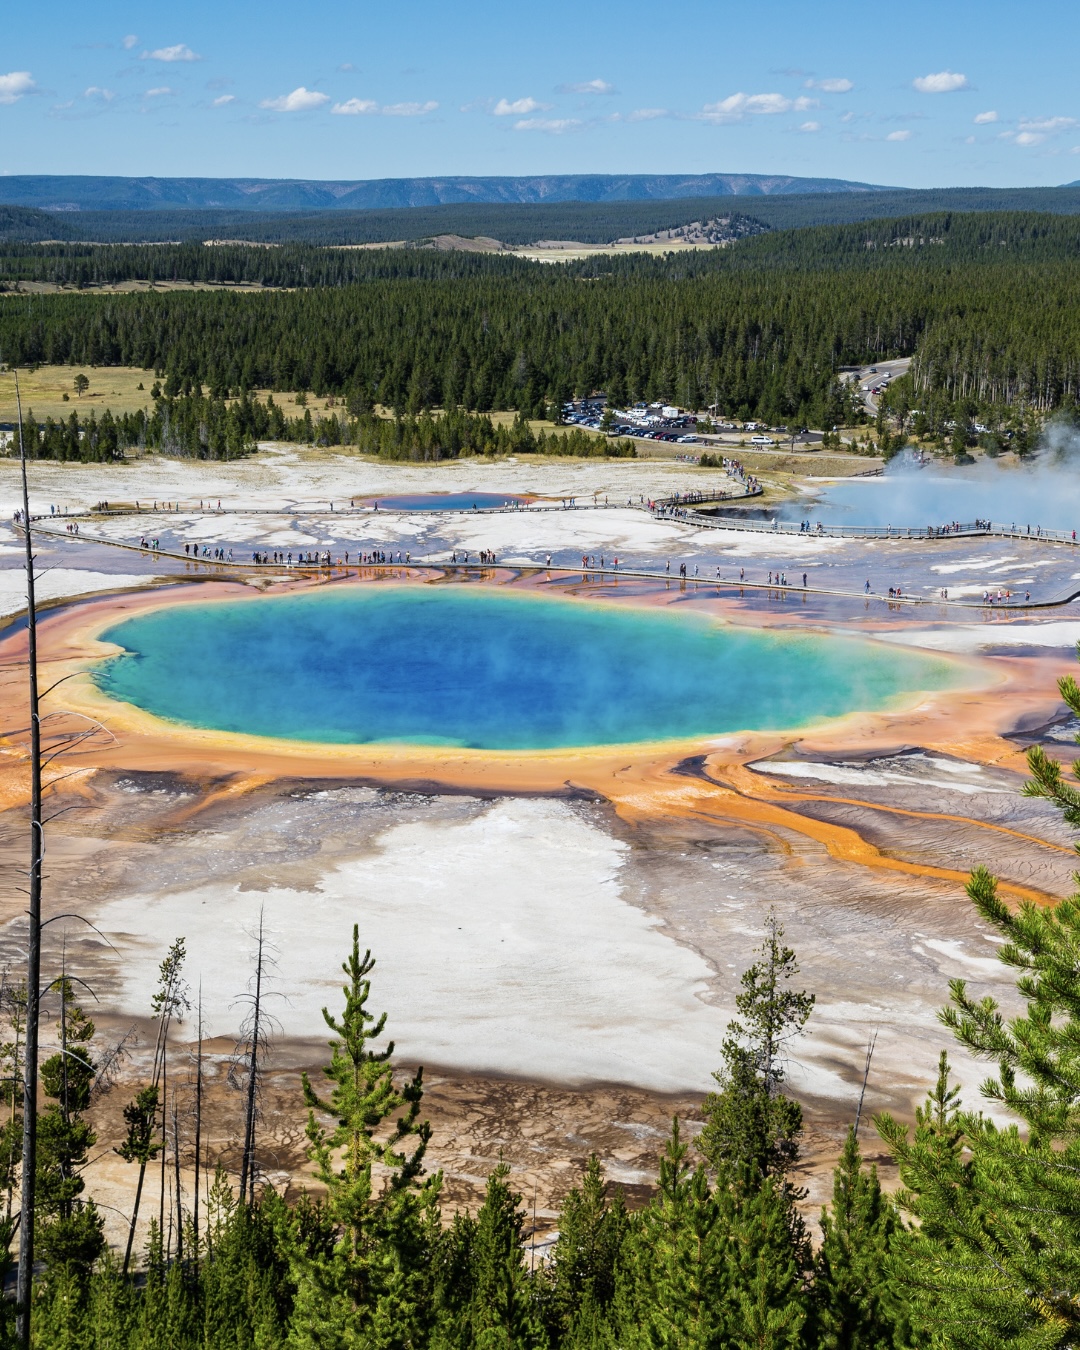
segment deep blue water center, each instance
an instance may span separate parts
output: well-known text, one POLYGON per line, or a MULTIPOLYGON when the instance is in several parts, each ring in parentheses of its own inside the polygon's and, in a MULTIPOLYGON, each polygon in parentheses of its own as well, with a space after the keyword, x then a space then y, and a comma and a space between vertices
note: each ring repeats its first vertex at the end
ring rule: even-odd
POLYGON ((287 739, 344 744, 392 742, 513 750, 686 738, 726 731, 793 727, 858 709, 879 709, 907 691, 940 689, 957 683, 958 667, 946 659, 856 639, 737 628, 695 614, 539 597, 485 587, 445 586, 360 586, 286 596, 175 605, 128 619, 102 635, 126 650, 102 663, 95 677, 105 692, 164 718, 198 727, 287 739))

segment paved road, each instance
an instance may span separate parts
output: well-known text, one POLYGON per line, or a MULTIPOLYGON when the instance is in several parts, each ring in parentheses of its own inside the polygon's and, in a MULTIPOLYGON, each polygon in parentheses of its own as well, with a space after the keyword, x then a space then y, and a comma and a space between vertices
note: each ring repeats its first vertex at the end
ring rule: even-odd
POLYGON ((887 383, 907 373, 911 363, 911 358, 902 358, 894 360, 881 362, 860 368, 857 375, 858 386, 866 409, 869 414, 876 417, 877 411, 877 399, 872 391, 883 383, 887 383))

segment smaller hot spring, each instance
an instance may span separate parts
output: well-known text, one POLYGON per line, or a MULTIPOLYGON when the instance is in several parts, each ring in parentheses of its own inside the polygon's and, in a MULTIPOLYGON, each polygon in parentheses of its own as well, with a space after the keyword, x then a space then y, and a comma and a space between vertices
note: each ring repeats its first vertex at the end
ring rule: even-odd
POLYGON ((102 635, 124 651, 100 665, 95 679, 105 693, 173 722, 227 732, 332 744, 411 743, 495 750, 536 749, 691 738, 739 730, 795 727, 858 710, 881 709, 912 693, 954 687, 964 679, 963 667, 947 658, 851 638, 738 628, 690 613, 539 597, 490 588, 445 585, 357 587, 287 596, 173 605, 128 619, 102 635))
POLYGON ((363 504, 380 510, 428 512, 433 511, 466 511, 520 506, 536 499, 530 496, 517 494, 499 494, 483 492, 469 493, 425 493, 372 497, 363 499, 363 504))
POLYGON ((784 503, 778 512, 782 519, 820 521, 823 525, 892 527, 922 529, 957 521, 968 524, 980 520, 1007 527, 1080 531, 1080 479, 1075 464, 1047 455, 1025 466, 982 459, 975 466, 957 467, 939 463, 920 465, 904 455, 888 465, 883 476, 834 480, 812 495, 784 503))

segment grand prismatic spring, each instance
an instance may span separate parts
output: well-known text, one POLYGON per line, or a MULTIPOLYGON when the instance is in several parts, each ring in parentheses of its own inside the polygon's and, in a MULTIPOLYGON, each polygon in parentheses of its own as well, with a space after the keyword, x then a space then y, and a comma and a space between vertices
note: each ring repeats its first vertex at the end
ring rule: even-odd
MULTIPOLYGON (((263 917, 279 953, 274 982, 279 1035, 268 1070, 263 1146, 281 1177, 304 1178, 297 1073, 321 1062, 321 1007, 337 998, 341 941, 355 922, 378 959, 376 992, 404 1063, 424 1063, 437 1153, 451 1192, 470 1204, 499 1148, 542 1199, 562 1195, 567 1152, 597 1150, 622 1185, 650 1184, 673 1110, 692 1119, 716 1065, 739 982, 770 906, 787 928, 818 1006, 791 1066, 792 1087, 813 1110, 806 1179, 815 1202, 859 1092, 867 1034, 879 1032, 867 1105, 907 1113, 925 1090, 941 1038, 934 1017, 949 978, 965 975, 998 990, 999 965, 962 892, 968 869, 983 861, 1001 875, 1004 895, 1048 900, 1068 890, 1072 841, 1042 805, 1021 796, 1026 745, 1068 746, 1055 689, 1078 633, 1067 609, 1015 614, 972 608, 990 586, 1059 594, 1080 564, 1072 549, 1012 540, 867 541, 713 528, 629 505, 681 490, 683 470, 657 465, 522 466, 474 480, 458 466, 388 469, 332 458, 299 465, 269 452, 256 463, 199 467, 194 504, 184 464, 131 465, 126 490, 143 510, 81 519, 78 540, 47 520, 40 524, 42 678, 56 729, 101 727, 68 757, 50 835, 50 885, 105 935, 49 926, 50 961, 74 950, 99 999, 94 1018, 120 1036, 147 1011, 164 945, 183 934, 209 1034, 232 1044, 253 929, 263 917), (247 561, 254 550, 331 555, 330 567, 222 566, 213 550, 247 561), (621 557, 618 576, 580 567, 584 555, 621 557), (624 507, 561 509, 600 496, 624 507), (480 549, 499 561, 476 569, 480 549)), ((12 822, 21 808, 23 630, 16 620, 3 635, 0 789, 12 822)), ((86 469, 40 467, 52 498, 81 487, 90 505, 106 490, 86 469)), ((0 532, 1 601, 18 614, 17 538, 0 532)), ((16 962, 22 910, 13 894, 0 939, 16 962)), ((115 1163, 107 1150, 94 1165, 107 1203, 115 1163)), ((970 1085, 983 1071, 957 1061, 970 1085)), ((22 836, 7 832, 14 866, 22 836)))
POLYGON ((881 708, 912 691, 945 689, 959 681, 955 662, 856 639, 736 628, 697 614, 543 598, 469 586, 361 587, 283 597, 167 607, 131 619, 101 634, 125 650, 101 668, 96 681, 107 694, 174 721, 217 730, 334 744, 398 742, 489 750, 532 749, 672 740, 742 730, 793 728, 851 712, 881 708))

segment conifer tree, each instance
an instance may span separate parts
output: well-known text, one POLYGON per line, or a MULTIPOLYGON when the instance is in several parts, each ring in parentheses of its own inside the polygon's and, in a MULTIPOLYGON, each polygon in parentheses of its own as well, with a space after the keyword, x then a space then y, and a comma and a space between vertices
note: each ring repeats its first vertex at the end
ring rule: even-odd
POLYGON ((848 1131, 842 1155, 834 1171, 832 1208, 823 1210, 821 1218, 822 1242, 815 1259, 813 1287, 813 1327, 816 1350, 891 1350, 911 1344, 908 1334, 906 1305, 893 1280, 890 1262, 902 1226, 894 1203, 882 1192, 875 1166, 865 1171, 854 1125, 848 1131))
MULTIPOLYGON (((0 1213, 0 1288, 15 1265, 15 1258, 11 1249, 19 1224, 14 1211, 14 1193, 18 1182, 22 1148, 23 1124, 20 1102, 22 1083, 22 1037, 24 1029, 26 1004, 25 984, 14 986, 7 985, 6 981, 0 993, 0 1010, 8 1019, 11 1038, 0 1044, 0 1070, 4 1088, 3 1117, 0 1126, 0 1189, 3 1195, 3 1209, 0 1213)), ((6 1334, 13 1309, 5 1299, 0 1310, 0 1337, 6 1334)))
MULTIPOLYGON (((905 1189, 899 1199, 919 1219, 919 1234, 906 1250, 904 1272, 912 1283, 917 1317, 943 1343, 965 1350, 1008 1344, 1018 1350, 1073 1346, 1080 1341, 1080 967, 1080 893, 1048 909, 1026 901, 1011 911, 998 896, 995 880, 985 868, 977 868, 966 889, 979 914, 1003 939, 997 957, 1014 972, 1024 1011, 1008 1017, 991 996, 975 997, 962 979, 950 982, 951 1001, 940 1018, 967 1050, 997 1067, 981 1086, 982 1095, 1015 1123, 998 1124, 981 1112, 963 1108, 948 1084, 944 1059, 934 1101, 919 1115, 913 1137, 888 1115, 880 1118, 879 1129, 898 1161, 905 1189)), ((1035 746, 1027 757, 1033 776, 1024 793, 1053 802, 1070 824, 1080 824, 1080 793, 1063 780, 1061 766, 1035 746)), ((1080 686, 1067 676, 1058 685, 1070 710, 1080 715, 1080 686)))
POLYGON ((784 1055, 789 1042, 801 1033, 815 1002, 814 995, 788 987, 800 971, 793 950, 783 945, 784 930, 770 911, 766 923, 766 936, 760 950, 761 958, 741 976, 742 992, 736 996, 736 1007, 744 1021, 732 1020, 722 1050, 724 1066, 713 1075, 720 1090, 709 1095, 704 1102, 705 1125, 698 1145, 711 1165, 732 1175, 741 1174, 747 1179, 785 1179, 798 1160, 802 1115, 801 1106, 782 1092, 785 1079, 784 1055))
POLYGON ((799 1103, 784 1093, 786 1048, 801 1032, 814 1006, 814 996, 790 986, 799 971, 794 951, 783 944, 784 930, 770 911, 759 959, 744 973, 735 1003, 742 1020, 732 1020, 722 1048, 723 1066, 714 1076, 719 1089, 707 1096, 703 1108, 705 1123, 697 1145, 717 1175, 717 1199, 728 1244, 727 1331, 731 1345, 798 1346, 808 1311, 805 1281, 811 1265, 810 1240, 796 1203, 806 1195, 790 1178, 799 1158, 802 1111, 799 1103))
POLYGON ((324 1020, 333 1033, 330 1064, 322 1071, 332 1085, 328 1100, 320 1099, 305 1074, 302 1087, 309 1110, 307 1135, 317 1177, 327 1189, 327 1213, 339 1237, 328 1260, 302 1255, 298 1261, 298 1344, 315 1346, 403 1346, 415 1344, 430 1314, 430 1247, 436 1236, 436 1209, 442 1174, 425 1178, 423 1162, 431 1128, 419 1115, 423 1091, 421 1069, 399 1088, 394 1082, 392 1040, 382 1050, 373 1047, 383 1034, 387 1014, 376 1017, 367 1009, 373 960, 369 951, 359 955, 358 928, 354 925, 352 950, 343 965, 345 1006, 339 1020, 323 1009, 324 1020), (336 1119, 332 1130, 318 1124, 316 1114, 336 1119), (372 1171, 378 1165, 381 1176, 378 1184, 372 1171))
POLYGON ((95 1023, 78 1007, 70 980, 64 977, 53 986, 60 992, 59 1049, 41 1065, 41 1080, 45 1095, 53 1100, 38 1119, 36 1252, 51 1267, 65 1267, 71 1275, 86 1275, 104 1248, 103 1221, 92 1200, 82 1200, 86 1185, 81 1173, 97 1137, 85 1118, 96 1068, 89 1049, 95 1033, 95 1023))
POLYGON ((1025 1350, 1074 1345, 1080 1330, 1080 1246, 1080 1091, 1077 1087, 1080 1051, 1080 994, 1075 973, 1080 945, 1080 897, 1073 897, 1051 912, 1026 904, 1014 915, 999 901, 992 876, 979 869, 967 888, 980 913, 1007 939, 998 957, 1021 972, 1017 987, 1027 998, 1027 1014, 1006 1020, 993 998, 972 999, 963 980, 951 982, 952 1004, 941 1017, 970 1051, 997 1060, 998 1074, 982 1083, 982 1094, 1019 1117, 1023 1124, 999 1125, 981 1112, 962 1109, 956 1090, 948 1087, 944 1060, 935 1091, 918 1116, 913 1136, 886 1114, 878 1127, 897 1160, 905 1189, 897 1198, 919 1221, 919 1236, 906 1247, 901 1275, 908 1280, 918 1322, 952 1348, 975 1350, 1006 1344, 1025 1350))
POLYGON ((617 1344, 632 1347, 679 1346, 690 1350, 723 1345, 731 1313, 730 1262, 731 1252, 720 1199, 711 1189, 705 1167, 691 1164, 677 1116, 660 1166, 658 1192, 652 1203, 635 1218, 618 1271, 616 1300, 617 1344))
POLYGON ((722 1221, 731 1235, 732 1256, 729 1260, 730 1302, 725 1350, 754 1350, 765 1346, 772 1350, 794 1350, 802 1345, 808 1313, 807 1279, 810 1250, 802 1219, 792 1204, 790 1188, 770 1176, 757 1188, 748 1192, 737 1189, 722 1194, 732 1205, 722 1221))
POLYGON ((603 1169, 595 1153, 589 1158, 580 1187, 573 1188, 564 1200, 559 1219, 559 1235, 546 1271, 548 1291, 545 1301, 545 1318, 551 1338, 558 1343, 593 1338, 597 1323, 608 1315, 615 1293, 616 1269, 630 1222, 621 1189, 610 1199, 603 1169))
POLYGON ((484 1203, 474 1220, 460 1225, 450 1238, 461 1245, 457 1254, 458 1280, 453 1299, 442 1298, 446 1312, 437 1330, 436 1342, 462 1350, 483 1346, 508 1350, 539 1350, 545 1340, 530 1273, 525 1261, 524 1214, 520 1207, 522 1197, 508 1186, 509 1166, 501 1162, 489 1176, 484 1203))

